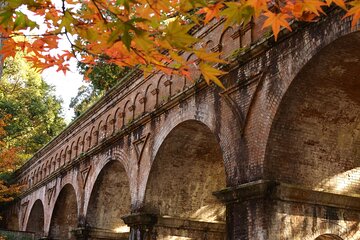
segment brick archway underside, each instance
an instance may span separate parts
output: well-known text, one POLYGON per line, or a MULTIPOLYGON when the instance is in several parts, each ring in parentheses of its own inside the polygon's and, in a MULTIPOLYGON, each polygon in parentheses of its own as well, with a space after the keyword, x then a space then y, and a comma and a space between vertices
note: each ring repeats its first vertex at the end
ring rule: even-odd
MULTIPOLYGON (((212 194, 212 192, 225 188, 225 173, 221 149, 215 137, 208 127, 198 121, 190 120, 179 124, 173 129, 165 139, 160 147, 151 169, 146 191, 144 208, 146 212, 159 215, 196 221, 213 222, 225 222, 225 208, 212 194)), ((194 235, 199 234, 189 231, 175 232, 165 228, 158 228, 157 232, 159 239, 167 239, 173 234, 184 237, 191 237, 195 239, 201 235, 194 235)), ((216 235, 211 239, 218 239, 216 235)))
POLYGON ((51 239, 75 239, 70 230, 76 229, 78 223, 78 219, 77 200, 75 190, 70 184, 66 184, 63 188, 59 194, 58 198, 57 198, 51 220, 50 227, 49 235, 51 239))
POLYGON ((44 232, 44 208, 42 203, 41 200, 36 200, 31 210, 27 224, 26 231, 34 232, 40 237, 42 237, 44 232))
POLYGON ((360 50, 360 33, 356 32, 336 40, 322 50, 307 64, 293 81, 283 99, 272 125, 266 152, 266 174, 268 178, 294 184, 303 185, 328 191, 342 193, 348 192, 359 193, 360 189, 355 186, 350 187, 351 183, 343 173, 353 171, 359 166, 360 152, 360 50), (342 187, 338 185, 340 179, 347 181, 349 185, 342 187))
POLYGON ((125 225, 121 218, 125 215, 130 214, 130 206, 131 202, 130 195, 130 188, 126 172, 119 161, 111 161, 104 166, 104 167, 101 171, 96 181, 92 191, 86 218, 90 227, 119 231, 125 225))
MULTIPOLYGON (((272 125, 266 151, 265 178, 307 189, 316 193, 325 192, 338 194, 344 196, 360 193, 358 182, 360 178, 360 64, 360 32, 354 32, 336 40, 324 48, 307 63, 292 82, 282 100, 272 125)), ((276 219, 277 225, 272 227, 278 232, 282 232, 290 239, 310 239, 316 229, 332 232, 339 232, 341 237, 348 239, 355 233, 350 229, 358 229, 360 214, 357 210, 346 210, 329 206, 324 196, 321 201, 317 199, 317 205, 295 202, 282 202, 277 204, 274 210, 272 219, 276 219)), ((322 235, 318 240, 339 239, 329 235, 322 235)))

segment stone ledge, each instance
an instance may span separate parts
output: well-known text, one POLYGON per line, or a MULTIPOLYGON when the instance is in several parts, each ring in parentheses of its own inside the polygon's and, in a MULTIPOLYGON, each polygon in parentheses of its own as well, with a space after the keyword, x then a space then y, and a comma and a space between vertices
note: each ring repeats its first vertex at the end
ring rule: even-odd
POLYGON ((126 224, 131 227, 140 226, 153 226, 157 221, 157 217, 155 214, 139 213, 135 213, 133 214, 121 217, 125 224, 126 224))
POLYGON ((206 221, 195 219, 184 218, 169 216, 162 216, 154 214, 140 213, 136 213, 127 216, 121 217, 127 225, 131 227, 140 227, 142 226, 146 228, 158 228, 156 227, 165 228, 172 228, 184 230, 189 230, 198 231, 209 232, 226 233, 226 223, 217 221, 206 221))
POLYGON ((73 233, 76 237, 76 239, 91 239, 95 240, 99 239, 116 240, 128 240, 129 238, 129 233, 117 233, 113 231, 108 229, 94 228, 77 228, 72 231, 73 233))
POLYGON ((197 231, 216 232, 225 233, 226 231, 226 223, 224 222, 211 222, 193 219, 189 219, 173 217, 169 216, 158 216, 158 221, 155 227, 173 228, 180 229, 193 230, 197 231))
POLYGON ((219 191, 213 193, 218 199, 225 203, 243 202, 255 199, 277 200, 279 201, 294 202, 310 204, 333 207, 345 209, 360 210, 360 195, 355 194, 349 195, 314 190, 302 187, 302 186, 293 185, 279 182, 266 180, 260 180, 258 181, 252 182, 240 185, 234 188, 229 188, 219 191))

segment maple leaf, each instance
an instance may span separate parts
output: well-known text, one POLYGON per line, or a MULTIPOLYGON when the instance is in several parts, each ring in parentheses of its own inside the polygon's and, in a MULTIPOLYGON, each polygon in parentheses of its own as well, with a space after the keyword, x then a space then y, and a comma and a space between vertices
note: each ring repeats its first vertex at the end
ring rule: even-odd
POLYGON ((217 18, 219 17, 219 13, 220 11, 224 6, 222 2, 218 2, 218 3, 208 6, 204 7, 195 13, 200 14, 206 14, 204 21, 205 24, 212 20, 212 19, 216 17, 217 18))
POLYGON ((239 2, 226 2, 225 4, 227 7, 219 14, 227 19, 226 20, 224 24, 224 29, 225 29, 229 26, 234 23, 241 24, 245 25, 250 22, 252 17, 254 14, 254 9, 252 6, 239 2))
POLYGON ((69 61, 70 59, 74 57, 74 56, 71 52, 67 51, 64 51, 64 52, 60 57, 64 59, 66 60, 64 61, 69 61))
POLYGON ((329 6, 333 3, 334 3, 338 6, 344 9, 345 10, 347 10, 344 0, 326 0, 327 5, 329 6))
POLYGON ((352 27, 355 27, 357 23, 360 19, 360 0, 356 0, 349 3, 352 7, 350 8, 344 17, 344 18, 353 16, 352 23, 352 27))
POLYGON ((170 45, 176 48, 186 50, 188 46, 196 42, 197 40, 196 38, 192 36, 188 33, 189 31, 193 26, 193 24, 187 25, 181 25, 179 20, 177 19, 168 24, 165 31, 165 38, 170 45))
POLYGON ((278 35, 280 31, 281 27, 284 27, 291 31, 291 28, 287 20, 288 19, 291 17, 287 14, 283 13, 274 13, 270 11, 268 11, 263 14, 267 17, 262 27, 263 29, 270 26, 272 27, 272 30, 274 34, 275 40, 277 40, 278 35))
POLYGON ((247 3, 247 5, 252 6, 254 10, 255 14, 255 17, 259 17, 260 14, 267 9, 267 4, 268 0, 248 0, 247 3))
POLYGON ((16 42, 11 38, 9 38, 4 41, 3 40, 3 45, 0 51, 0 54, 4 56, 3 57, 4 59, 8 57, 14 57, 16 53, 16 42))
POLYGON ((170 50, 169 53, 172 59, 173 59, 177 62, 181 64, 185 64, 185 59, 181 56, 178 55, 178 53, 170 50))
POLYGON ((307 12, 305 11, 311 12, 317 15, 318 16, 321 14, 319 13, 325 14, 323 10, 322 9, 323 6, 327 6, 326 5, 324 2, 317 0, 303 0, 302 4, 302 12, 307 12))
POLYGON ((66 64, 61 65, 57 65, 58 67, 57 71, 56 69, 57 72, 62 71, 63 71, 64 75, 66 75, 66 72, 70 70, 70 68, 69 70, 70 65, 66 63, 66 64))
POLYGON ((151 39, 147 33, 143 33, 145 34, 139 34, 134 37, 134 39, 133 39, 138 48, 143 50, 147 53, 149 53, 153 51, 154 49, 154 43, 151 39))
POLYGON ((214 82, 215 84, 224 89, 226 89, 225 88, 222 83, 218 78, 218 76, 224 75, 226 72, 224 72, 213 67, 205 63, 200 63, 199 66, 200 71, 202 74, 207 84, 210 84, 210 81, 214 82))
POLYGON ((203 49, 199 50, 195 50, 194 52, 197 57, 202 60, 207 62, 220 63, 226 63, 226 61, 222 59, 220 59, 221 52, 219 52, 209 53, 207 52, 203 49))

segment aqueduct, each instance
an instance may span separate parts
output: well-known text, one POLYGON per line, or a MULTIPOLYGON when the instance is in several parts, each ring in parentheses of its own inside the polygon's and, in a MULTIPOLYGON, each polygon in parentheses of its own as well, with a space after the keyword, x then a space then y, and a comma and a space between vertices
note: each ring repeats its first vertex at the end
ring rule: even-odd
MULTIPOLYGON (((252 23, 244 28, 233 27, 223 31, 221 22, 214 21, 207 27, 194 30, 194 34, 201 36, 203 45, 210 51, 220 51, 231 63, 224 68, 228 73, 223 79, 227 89, 223 90, 200 81, 193 83, 176 76, 170 77, 155 74, 145 78, 135 70, 130 74, 127 81, 114 89, 42 149, 16 173, 17 181, 27 186, 19 201, 7 211, 7 228, 32 231, 48 239, 212 239, 250 239, 353 240, 360 239, 359 223, 360 217, 360 39, 359 26, 351 28, 349 19, 344 20, 336 10, 317 22, 294 28, 292 33, 284 32, 279 41, 266 38, 259 22, 252 23)), ((199 76, 195 62, 192 73, 195 79, 199 76)))

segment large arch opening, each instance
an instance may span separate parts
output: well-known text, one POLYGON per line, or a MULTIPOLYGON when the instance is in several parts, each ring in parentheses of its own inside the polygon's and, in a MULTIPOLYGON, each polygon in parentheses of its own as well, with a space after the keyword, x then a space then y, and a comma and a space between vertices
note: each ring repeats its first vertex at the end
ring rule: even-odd
POLYGON ((131 202, 129 182, 125 170, 119 161, 111 161, 105 165, 99 174, 92 191, 87 211, 87 223, 93 228, 101 229, 120 233, 129 232, 129 230, 121 218, 125 215, 129 215, 131 202))
POLYGON ((52 215, 50 226, 49 237, 52 239, 75 239, 71 231, 77 227, 78 221, 78 211, 76 194, 74 189, 69 183, 62 188, 56 201, 52 215))
POLYGON ((39 199, 35 201, 32 208, 27 222, 26 231, 35 232, 36 236, 41 237, 43 236, 44 232, 44 208, 42 203, 40 199, 39 199))
MULTIPOLYGON (((316 54, 303 68, 292 82, 282 99, 274 119, 268 140, 265 162, 265 178, 317 191, 317 206, 310 204, 297 204, 286 205, 286 203, 279 202, 276 207, 276 216, 271 217, 279 224, 273 230, 289 229, 290 239, 305 239, 314 234, 316 229, 328 229, 324 222, 328 224, 333 223, 329 230, 335 229, 339 224, 346 224, 347 229, 358 229, 359 216, 351 215, 352 210, 342 210, 342 203, 336 204, 336 197, 326 199, 327 194, 322 194, 318 192, 327 192, 346 195, 360 194, 360 70, 360 32, 355 32, 335 40, 316 54), (291 229, 299 229, 301 226, 309 226, 301 231, 291 231, 291 229), (329 208, 327 204, 333 204, 334 208, 329 208)), ((315 239, 339 239, 325 235, 315 239)), ((311 193, 303 197, 311 197, 311 193)))
POLYGON ((268 177, 294 184, 305 185, 316 189, 339 193, 359 193, 360 169, 360 57, 360 33, 356 32, 338 39, 323 49, 305 66, 294 80, 283 98, 273 123, 268 142, 266 156, 266 168, 268 177))
POLYGON ((210 239, 224 239, 225 231, 225 206, 218 201, 212 193, 226 187, 226 179, 221 148, 215 136, 207 126, 198 121, 192 120, 181 123, 175 127, 167 136, 159 149, 152 165, 147 185, 145 196, 144 209, 146 212, 158 215, 157 232, 159 239, 193 239, 202 239, 209 229, 214 230, 211 234, 206 236, 210 239), (205 223, 208 223, 208 230, 204 230, 205 223), (197 224, 198 230, 191 228, 197 224))

